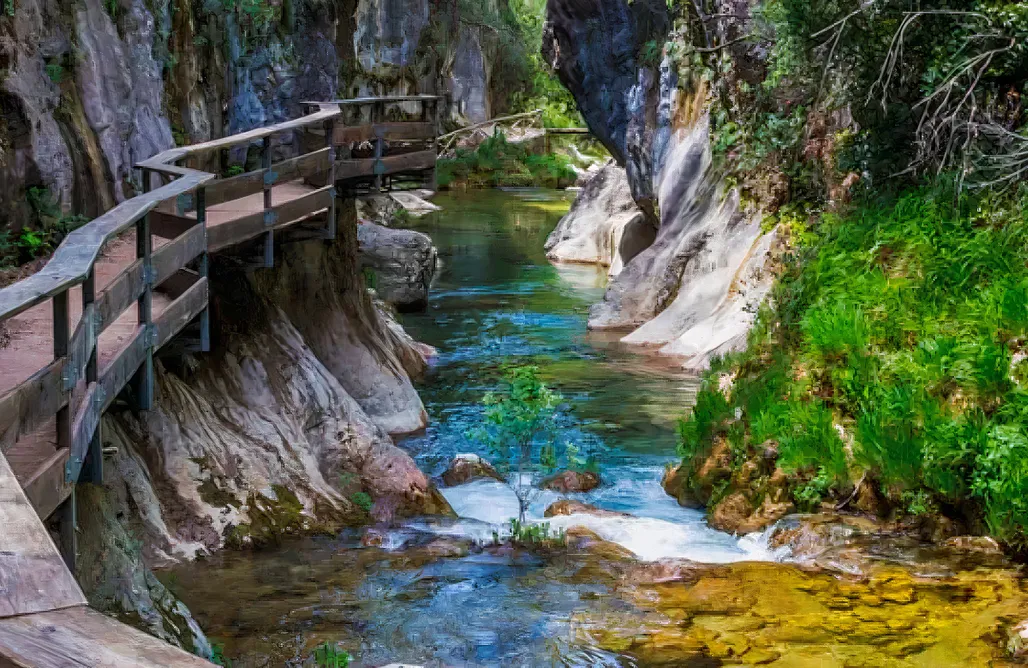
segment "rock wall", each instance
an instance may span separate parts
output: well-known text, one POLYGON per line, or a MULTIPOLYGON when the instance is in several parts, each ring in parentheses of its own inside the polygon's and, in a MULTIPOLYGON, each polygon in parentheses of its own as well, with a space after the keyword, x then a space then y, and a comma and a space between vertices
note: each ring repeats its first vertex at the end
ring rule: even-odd
MULTIPOLYGON (((667 32, 666 7, 644 3, 609 0, 587 3, 578 0, 549 0, 543 51, 575 97, 591 130, 604 141, 623 168, 635 203, 651 223, 656 233, 631 235, 635 252, 612 278, 603 301, 592 308, 590 328, 626 331, 623 341, 680 358, 688 369, 703 369, 712 357, 745 347, 747 332, 771 286, 770 262, 774 236, 761 231, 759 212, 741 212, 736 194, 725 189, 711 166, 705 85, 680 82, 674 63, 666 57, 658 64, 641 57, 643 39, 657 37, 657 44, 676 37, 667 32)), ((591 248, 617 225, 615 218, 601 211, 625 210, 618 189, 589 183, 582 195, 593 203, 575 207, 550 239, 552 259, 575 259, 575 249, 591 248), (595 209, 596 214, 584 217, 581 208, 595 209)), ((581 257, 595 256, 600 264, 617 257, 605 247, 581 257)), ((611 176, 602 173, 594 179, 604 184, 611 176)))
MULTIPOLYGON (((0 228, 17 232, 38 217, 26 194, 31 187, 48 191, 62 211, 93 217, 139 190, 133 164, 173 145, 199 142, 299 116, 301 101, 363 95, 445 93, 453 95, 452 114, 483 121, 504 91, 489 91, 496 41, 484 28, 453 19, 456 4, 427 0, 304 0, 255 2, 258 11, 245 10, 242 3, 178 0, 18 0, 12 16, 0 16, 0 125, 0 209, 8 213, 0 228)), ((229 161, 245 165, 249 152, 244 148, 231 154, 229 161)))

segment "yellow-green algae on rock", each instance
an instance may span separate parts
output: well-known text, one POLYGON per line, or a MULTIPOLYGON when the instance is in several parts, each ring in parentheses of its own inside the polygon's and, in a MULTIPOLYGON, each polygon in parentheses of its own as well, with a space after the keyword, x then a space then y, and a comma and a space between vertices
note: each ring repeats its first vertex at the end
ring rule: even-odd
POLYGON ((635 656, 641 665, 761 665, 796 668, 922 667, 926 668, 1015 665, 1008 652, 1008 628, 1028 614, 1028 598, 1017 572, 1010 570, 975 570, 940 579, 916 578, 900 567, 877 566, 864 581, 850 581, 825 573, 810 573, 790 565, 771 563, 742 563, 697 569, 689 580, 645 585, 619 592, 648 613, 642 620, 637 612, 619 617, 592 618, 587 611, 577 620, 578 632, 603 649, 635 656))

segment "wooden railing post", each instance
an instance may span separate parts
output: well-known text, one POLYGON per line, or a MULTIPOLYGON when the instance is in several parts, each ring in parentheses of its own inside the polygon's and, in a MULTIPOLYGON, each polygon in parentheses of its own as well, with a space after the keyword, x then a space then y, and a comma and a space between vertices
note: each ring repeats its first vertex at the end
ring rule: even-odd
MULTIPOLYGON (((52 297, 53 323, 53 339, 54 359, 66 359, 65 373, 70 375, 72 361, 68 360, 70 333, 68 291, 64 290, 52 297)), ((62 556, 72 573, 76 572, 77 549, 75 496, 73 490, 71 495, 59 508, 59 539, 62 556)), ((56 413, 56 431, 57 449, 72 449, 72 407, 70 402, 56 413)), ((65 386, 61 388, 70 396, 73 389, 65 386)))
MULTIPOLYGON (((143 330, 145 353, 143 364, 135 374, 132 382, 138 410, 151 410, 153 403, 153 351, 155 335, 152 318, 152 295, 154 276, 151 258, 152 254, 152 240, 150 230, 150 218, 148 213, 136 222, 136 257, 142 261, 143 275, 143 291, 137 302, 137 320, 143 330)), ((143 192, 149 192, 151 188, 151 179, 150 170, 143 168, 143 192)))
MULTIPOLYGON (((375 165, 374 188, 376 193, 381 192, 383 181, 383 177, 381 172, 382 166, 381 160, 384 154, 385 144, 384 138, 380 135, 377 135, 375 141, 374 157, 376 161, 375 165)), ((377 102, 372 103, 371 118, 371 122, 373 127, 382 121, 382 117, 384 114, 384 105, 377 102)))
MULTIPOLYGON (((101 430, 101 426, 98 422, 89 444, 83 468, 80 479, 95 484, 103 484, 103 462, 101 430)), ((83 318, 90 317, 90 306, 94 304, 96 299, 95 280, 95 265, 94 265, 82 286, 82 292, 83 318)), ((85 379, 87 388, 98 381, 98 345, 93 345, 85 366, 85 379)))
MULTIPOLYGON (((441 108, 444 106, 441 103, 442 98, 437 98, 432 101, 432 114, 434 126, 434 138, 432 142, 432 149, 436 156, 436 162, 438 161, 439 145, 439 137, 441 133, 441 108)), ((438 189, 437 170, 435 162, 430 172, 427 186, 429 190, 435 191, 438 189)))
POLYGON ((264 199, 264 223, 268 228, 264 248, 264 266, 271 269, 274 265, 274 213, 272 209, 272 190, 274 182, 274 176, 271 172, 272 158, 270 137, 264 137, 262 144, 262 166, 264 173, 263 195, 264 199))
POLYGON ((336 154, 334 137, 335 133, 335 119, 330 119, 324 123, 327 146, 329 150, 328 156, 329 164, 328 184, 332 186, 332 193, 331 204, 328 213, 328 218, 326 232, 326 237, 331 240, 335 239, 337 234, 336 211, 337 206, 336 177, 336 154))
MULTIPOLYGON (((209 278, 209 261, 206 214, 206 190, 205 186, 198 186, 196 193, 196 214, 197 224, 204 229, 204 250, 199 257, 198 266, 198 273, 201 279, 209 278)), ((211 347, 210 338, 210 308, 209 301, 210 297, 208 292, 207 304, 201 312, 199 320, 200 328, 200 344, 201 352, 209 352, 211 347)))

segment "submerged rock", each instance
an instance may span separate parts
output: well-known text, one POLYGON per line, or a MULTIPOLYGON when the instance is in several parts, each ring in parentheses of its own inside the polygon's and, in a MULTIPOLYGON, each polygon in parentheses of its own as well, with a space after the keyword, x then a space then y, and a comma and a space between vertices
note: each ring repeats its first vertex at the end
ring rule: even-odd
POLYGON ((445 485, 450 487, 464 484, 477 479, 487 478, 505 482, 504 477, 488 462, 476 454, 458 454, 451 462, 447 469, 442 475, 442 479, 445 485))
POLYGON ((422 233, 410 230, 393 229, 368 222, 361 222, 358 227, 358 238, 361 268, 373 273, 373 287, 380 298, 401 311, 423 310, 428 302, 430 284, 436 268, 437 254, 430 237, 422 233))
POLYGON ((540 484, 541 488, 564 493, 578 493, 591 491, 600 485, 600 478, 598 474, 587 471, 578 471, 566 470, 544 479, 540 484))

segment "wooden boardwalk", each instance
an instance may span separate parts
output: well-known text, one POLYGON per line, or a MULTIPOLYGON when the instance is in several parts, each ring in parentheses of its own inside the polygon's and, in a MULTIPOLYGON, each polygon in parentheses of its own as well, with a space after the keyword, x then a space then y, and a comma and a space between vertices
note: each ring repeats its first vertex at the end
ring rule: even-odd
POLYGON ((274 267, 276 239, 292 235, 305 240, 331 240, 337 235, 336 197, 388 189, 405 180, 434 183, 439 100, 428 95, 306 103, 310 113, 300 119, 197 145, 169 150, 139 164, 145 191, 69 235, 41 271, 0 291, 0 321, 7 339, 0 354, 0 665, 37 666, 121 666, 210 665, 89 609, 73 575, 76 557, 74 487, 79 481, 103 482, 100 416, 120 394, 142 411, 153 405, 153 354, 177 336, 198 351, 209 350, 208 265, 210 253, 236 253, 257 267, 274 267), (201 169, 225 149, 259 144, 263 155, 260 169, 222 179, 201 169), (48 534, 41 520, 59 512, 60 551, 48 534), (283 156, 282 146, 304 147, 283 156), (271 138, 285 138, 275 150, 271 138))

